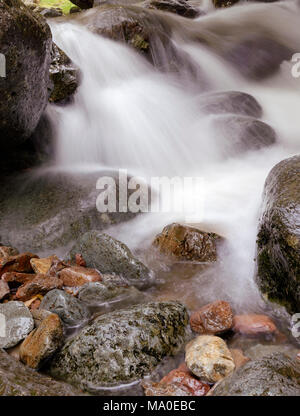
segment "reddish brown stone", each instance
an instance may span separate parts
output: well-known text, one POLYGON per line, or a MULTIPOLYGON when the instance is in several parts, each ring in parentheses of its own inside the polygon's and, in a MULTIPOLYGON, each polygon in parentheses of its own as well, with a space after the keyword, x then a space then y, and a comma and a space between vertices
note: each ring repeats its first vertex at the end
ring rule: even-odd
POLYGON ((7 257, 15 256, 19 254, 18 250, 12 247, 6 246, 0 246, 0 258, 9 258, 7 257))
POLYGON ((205 396, 210 389, 210 387, 208 384, 201 381, 196 378, 186 371, 182 371, 175 369, 165 376, 159 383, 166 384, 176 384, 182 386, 186 390, 187 390, 194 396, 205 396))
POLYGON ((34 300, 29 307, 29 308, 31 311, 39 309, 41 302, 41 300, 37 298, 37 299, 34 300))
POLYGON ((35 295, 39 294, 44 295, 51 290, 56 289, 61 289, 63 285, 62 281, 59 278, 45 275, 37 275, 34 279, 26 283, 19 288, 15 296, 16 300, 26 301, 30 299, 35 295))
POLYGON ((77 266, 87 267, 86 266, 86 262, 81 254, 76 254, 75 257, 75 261, 77 266))
POLYGON ((193 331, 202 334, 218 334, 224 332, 232 328, 233 322, 233 313, 230 304, 227 302, 219 300, 207 305, 203 307, 199 310, 193 313, 190 318, 190 325, 193 331))
POLYGON ((58 273, 59 278, 63 281, 64 286, 75 287, 81 286, 86 283, 93 282, 97 282, 102 280, 101 275, 97 270, 83 267, 79 266, 75 266, 71 267, 65 268, 58 273))
POLYGON ((182 396, 192 396, 192 394, 185 387, 175 383, 175 384, 156 383, 154 382, 144 382, 146 381, 142 382, 142 388, 143 386, 145 396, 177 396, 175 397, 182 396))
POLYGON ((30 260, 33 269, 36 274, 47 274, 49 271, 54 261, 61 261, 54 255, 51 256, 46 258, 40 258, 36 259, 36 258, 30 260))
POLYGON ((36 275, 34 274, 25 273, 11 272, 7 272, 2 275, 2 280, 6 281, 4 282, 13 283, 22 284, 26 283, 36 277, 36 275))
POLYGON ((221 237, 213 233, 203 232, 196 228, 184 225, 173 223, 173 224, 166 226, 161 233, 157 235, 153 243, 154 247, 157 247, 161 253, 166 255, 179 261, 188 261, 190 260, 200 262, 213 262, 217 260, 217 244, 221 237))
POLYGON ((48 358, 61 346, 63 339, 63 328, 59 316, 55 314, 51 314, 43 320, 38 328, 31 332, 21 345, 20 350, 20 360, 28 366, 35 369, 39 369, 45 361, 48 358))
POLYGON ((5 281, 1 280, 0 281, 0 300, 4 299, 6 296, 10 294, 10 290, 8 285, 5 281))
POLYGON ((250 359, 244 355, 242 350, 238 349, 230 349, 231 354, 234 361, 235 367, 237 369, 247 363, 250 359))
POLYGON ((234 316, 233 321, 233 330, 238 333, 245 335, 254 335, 252 336, 263 334, 275 334, 278 332, 276 327, 273 321, 269 317, 265 315, 248 314, 246 315, 238 315, 234 316))
POLYGON ((24 253, 6 258, 0 260, 0 276, 7 272, 31 273, 33 272, 33 270, 30 261, 33 258, 38 258, 38 256, 34 254, 30 253, 24 253))

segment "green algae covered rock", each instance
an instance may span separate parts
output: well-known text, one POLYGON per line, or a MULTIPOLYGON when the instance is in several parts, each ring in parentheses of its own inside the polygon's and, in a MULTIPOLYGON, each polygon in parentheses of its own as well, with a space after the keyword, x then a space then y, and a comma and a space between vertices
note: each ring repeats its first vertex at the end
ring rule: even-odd
POLYGON ((106 274, 114 273, 126 279, 129 285, 133 285, 139 288, 149 287, 153 281, 153 273, 142 263, 136 258, 133 255, 127 246, 118 240, 104 233, 96 231, 89 231, 83 235, 74 245, 70 252, 70 257, 73 262, 77 253, 81 254, 85 260, 88 268, 89 267, 98 269, 101 273, 106 274))
POLYGON ((3 350, 0 349, 0 397, 3 396, 75 396, 82 395, 82 392, 75 389, 75 388, 64 383, 58 382, 35 371, 23 365, 14 358, 9 355, 3 350))
POLYGON ((276 353, 264 357, 256 361, 250 361, 240 368, 230 376, 222 380, 215 388, 213 394, 215 396, 300 396, 300 363, 290 359, 289 357, 281 353, 276 353))
POLYGON ((286 307, 287 311, 291 313, 296 313, 300 311, 300 156, 296 156, 282 161, 273 168, 267 178, 264 191, 262 216, 260 222, 257 240, 257 273, 256 280, 263 295, 269 300, 280 304, 286 307))
POLYGON ((85 327, 80 333, 67 342, 51 363, 50 370, 51 375, 69 382, 91 392, 96 392, 103 387, 109 387, 132 382, 140 379, 152 372, 164 357, 177 353, 182 347, 186 337, 188 320, 188 314, 185 307, 178 302, 163 302, 161 303, 149 303, 114 312, 100 316, 89 326, 85 327))

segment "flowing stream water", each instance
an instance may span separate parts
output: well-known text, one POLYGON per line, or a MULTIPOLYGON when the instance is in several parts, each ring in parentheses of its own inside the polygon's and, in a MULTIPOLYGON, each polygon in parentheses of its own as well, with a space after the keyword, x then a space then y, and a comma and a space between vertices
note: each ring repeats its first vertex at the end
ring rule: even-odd
MULTIPOLYGON (((194 1, 195 5, 206 11, 206 15, 193 20, 155 11, 151 14, 172 29, 172 38, 179 54, 193 65, 194 70, 189 73, 185 65, 176 73, 162 72, 128 46, 91 33, 75 20, 61 23, 51 23, 54 40, 82 70, 82 83, 72 104, 65 107, 52 106, 49 112, 59 120, 57 127, 56 168, 73 169, 123 168, 148 180, 153 176, 194 176, 203 178, 205 187, 204 209, 194 221, 203 229, 217 232, 225 237, 226 241, 217 264, 202 271, 195 272, 182 266, 161 272, 161 284, 151 292, 155 298, 180 298, 192 310, 214 299, 228 299, 238 312, 261 311, 264 306, 253 279, 255 272, 255 244, 263 186, 268 173, 275 164, 283 159, 300 152, 300 127, 299 118, 300 96, 300 79, 294 79, 291 74, 291 63, 285 61, 274 75, 262 80, 250 80, 243 76, 237 68, 228 63, 220 53, 224 48, 236 45, 242 37, 266 35, 292 51, 300 50, 299 26, 300 10, 296 1, 287 1, 276 3, 247 3, 224 10, 214 10, 208 1, 194 1), (198 104, 206 93, 231 90, 245 92, 254 96, 263 108, 263 121, 273 127, 278 138, 275 145, 234 155, 228 154, 226 145, 215 137, 211 125, 216 116, 202 114, 198 104)), ((128 222, 111 228, 107 232, 125 243, 149 262, 144 253, 154 236, 166 225, 174 221, 184 221, 184 215, 173 213, 148 213, 128 222)), ((161 50, 156 53, 163 55, 167 51, 161 50)))

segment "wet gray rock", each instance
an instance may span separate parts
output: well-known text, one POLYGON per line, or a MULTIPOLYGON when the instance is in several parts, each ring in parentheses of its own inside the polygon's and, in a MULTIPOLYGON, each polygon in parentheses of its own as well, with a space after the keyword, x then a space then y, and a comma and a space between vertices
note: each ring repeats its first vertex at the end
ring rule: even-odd
POLYGON ((258 118, 262 118, 262 107, 253 96, 242 92, 234 91, 226 91, 203 95, 199 97, 199 102, 201 111, 206 114, 229 114, 227 113, 237 114, 258 118))
POLYGON ((58 382, 35 371, 23 365, 14 358, 9 355, 3 350, 0 349, 0 396, 78 396, 83 395, 81 391, 77 390, 71 386, 64 383, 58 382))
POLYGON ((0 330, 0 348, 8 348, 12 347, 16 345, 22 340, 31 332, 34 327, 34 321, 29 309, 25 306, 23 302, 18 302, 12 301, 4 304, 0 304, 0 317, 1 323, 0 330), (5 336, 1 336, 5 334, 5 336))
POLYGON ((75 244, 70 251, 70 259, 74 261, 77 253, 81 254, 85 260, 87 267, 95 268, 104 274, 114 273, 124 278, 129 284, 139 288, 149 287, 153 282, 153 273, 133 255, 127 246, 118 240, 106 234, 95 231, 86 232, 75 244))
POLYGON ((2 0, 0 6, 0 18, 1 22, 0 35, 0 50, 6 60, 6 77, 0 77, 0 134, 2 147, 12 148, 28 139, 35 129, 47 104, 48 98, 50 51, 52 41, 50 29, 45 20, 41 17, 33 13, 20 0, 2 0), (24 82, 24 74, 26 74, 26 82, 24 82))
POLYGON ((31 174, 24 174, 5 181, 2 185, 2 191, 0 199, 0 236, 3 241, 14 242, 13 246, 17 246, 20 251, 49 251, 69 245, 83 234, 92 229, 102 230, 114 224, 133 218, 136 214, 128 212, 124 213, 115 212, 111 213, 102 213, 97 210, 96 203, 101 191, 96 190, 96 184, 99 177, 108 175, 116 178, 117 192, 118 196, 118 176, 115 172, 75 173, 67 172, 61 173, 37 171, 31 174))
POLYGON ((49 102, 53 103, 57 103, 64 104, 70 101, 75 93, 79 85, 80 79, 80 73, 79 69, 75 66, 71 60, 57 45, 53 43, 51 53, 50 78, 53 84, 52 92, 49 98, 49 102))
POLYGON ((272 127, 265 123, 252 117, 233 115, 222 115, 220 116, 216 116, 212 121, 212 129, 217 145, 219 144, 220 154, 223 157, 227 157, 236 156, 246 151, 256 150, 273 145, 276 141, 276 134, 272 127))
POLYGON ((89 326, 85 327, 78 335, 68 341, 62 349, 54 358, 50 367, 50 373, 55 377, 66 380, 96 394, 103 387, 109 387, 132 382, 140 379, 152 372, 164 357, 177 353, 182 346, 185 340, 188 321, 188 315, 185 307, 177 302, 162 302, 135 306, 131 308, 114 312, 100 316, 89 326))
POLYGON ((254 35, 256 36, 243 39, 237 44, 224 51, 223 54, 224 58, 234 65, 244 77, 255 80, 262 80, 275 74, 279 69, 282 62, 286 60, 290 60, 293 54, 293 51, 277 40, 271 38, 254 35))
POLYGON ((269 300, 285 306, 288 312, 292 314, 299 312, 300 308, 300 156, 296 156, 282 161, 273 168, 267 177, 264 189, 262 212, 257 239, 257 275, 256 280, 261 291, 265 298, 269 300))
POLYGON ((230 376, 221 381, 216 387, 213 392, 213 396, 300 396, 300 363, 293 360, 281 353, 276 353, 267 356, 259 360, 249 362, 240 368, 230 376))
POLYGON ((272 345, 268 344, 264 345, 262 344, 259 344, 252 346, 245 351, 245 355, 251 359, 253 360, 257 360, 274 353, 282 353, 286 355, 293 360, 295 359, 299 351, 300 350, 296 348, 291 345, 272 345))
POLYGON ((74 327, 84 323, 90 318, 90 314, 86 306, 78 300, 73 296, 61 290, 55 289, 49 292, 48 292, 41 302, 40 309, 44 309, 53 313, 57 314, 61 319, 66 326, 74 327))
POLYGON ((145 295, 134 287, 129 287, 117 286, 111 283, 101 282, 93 282, 85 284, 81 287, 78 293, 78 300, 86 304, 90 307, 94 309, 107 311, 112 309, 114 310, 141 303, 145 302, 147 298, 145 295))

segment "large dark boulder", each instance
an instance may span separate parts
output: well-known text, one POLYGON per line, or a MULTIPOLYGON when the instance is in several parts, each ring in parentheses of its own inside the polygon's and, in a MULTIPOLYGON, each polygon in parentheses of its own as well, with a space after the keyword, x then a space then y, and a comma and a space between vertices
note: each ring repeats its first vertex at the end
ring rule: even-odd
POLYGON ((290 359, 289 357, 281 353, 276 353, 264 357, 256 361, 250 361, 240 368, 230 376, 222 380, 216 387, 213 392, 213 396, 300 396, 300 363, 290 359))
POLYGON ((99 317, 89 326, 85 327, 82 331, 66 343, 62 349, 56 356, 50 366, 50 373, 54 376, 79 386, 85 390, 96 393, 103 387, 110 387, 136 381, 151 373, 164 357, 177 353, 181 348, 185 340, 188 321, 188 315, 184 306, 177 302, 165 302, 161 303, 151 303, 132 307, 128 309, 110 313, 99 317))
POLYGON ((17 360, 9 355, 3 350, 0 349, 0 396, 75 396, 82 395, 82 392, 64 383, 58 382, 35 371, 23 365, 17 360))
POLYGON ((100 213, 96 206, 97 198, 102 191, 96 189, 96 184, 99 177, 108 175, 116 178, 117 197, 118 199, 118 175, 113 172, 101 171, 90 173, 39 171, 25 174, 5 180, 2 185, 2 191, 0 201, 0 234, 2 241, 13 242, 10 244, 17 247, 22 251, 51 252, 55 249, 70 245, 86 232, 90 230, 102 230, 114 224, 133 218, 136 214, 125 212, 114 212, 100 213))
POLYGON ((272 169, 267 178, 265 185, 263 199, 262 215, 260 221, 257 242, 257 273, 256 280, 262 293, 268 300, 273 301, 285 306, 290 313, 296 313, 300 311, 300 156, 296 156, 282 161, 272 169))
POLYGON ((32 13, 20 0, 2 0, 0 6, 0 50, 6 60, 6 78, 0 77, 0 134, 2 147, 12 147, 23 142, 33 133, 47 104, 48 98, 50 51, 52 42, 50 30, 45 20, 38 15, 32 13))

